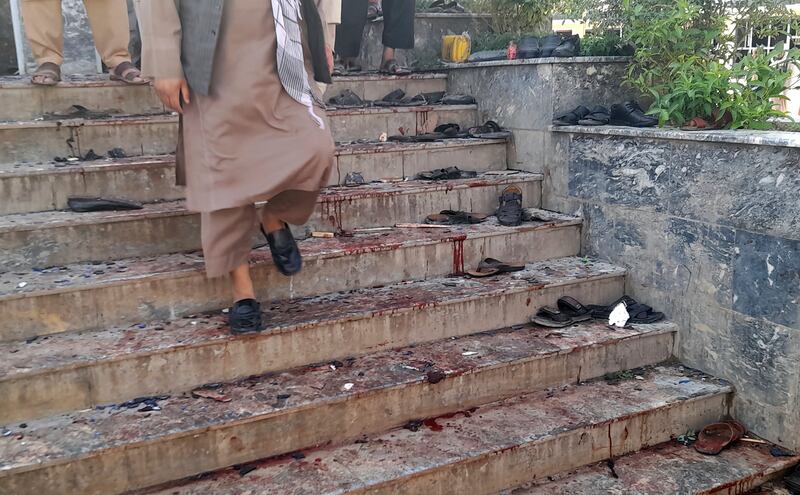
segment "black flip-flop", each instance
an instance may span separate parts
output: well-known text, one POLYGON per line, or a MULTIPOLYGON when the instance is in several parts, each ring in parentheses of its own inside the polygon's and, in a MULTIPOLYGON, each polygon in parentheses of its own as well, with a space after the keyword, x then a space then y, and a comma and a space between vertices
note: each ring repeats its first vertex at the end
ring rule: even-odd
POLYGON ((489 120, 482 125, 474 127, 468 129, 468 133, 469 137, 481 139, 506 139, 511 136, 511 132, 504 129, 496 122, 492 120, 489 120))
POLYGON ((438 180, 464 179, 477 177, 477 172, 473 171, 466 171, 462 170, 457 167, 448 167, 450 168, 437 169, 430 171, 417 174, 416 179, 429 180, 435 181, 438 180))
POLYGON ((337 96, 333 97, 328 100, 328 104, 338 108, 362 108, 367 106, 367 102, 357 95, 350 89, 345 89, 337 96))
POLYGON ((444 210, 437 214, 428 215, 425 222, 429 224, 441 225, 477 224, 484 222, 488 217, 488 215, 484 214, 470 212, 450 210, 444 210))
POLYGON ((592 111, 583 105, 579 105, 578 107, 568 112, 556 116, 552 122, 553 126, 562 126, 577 125, 579 121, 587 117, 592 111))
POLYGON ((562 328, 570 326, 576 322, 573 318, 557 309, 550 306, 545 306, 540 308, 536 315, 531 317, 531 322, 541 326, 552 328, 562 328))
POLYGON ((664 318, 664 314, 660 312, 655 312, 651 306, 639 303, 631 305, 626 308, 630 316, 628 322, 635 324, 651 324, 659 321, 664 318))
POLYGON ((592 318, 591 311, 587 307, 571 296, 565 296, 558 299, 557 304, 559 311, 572 318, 574 322, 578 322, 590 320, 592 318))
POLYGON ((143 208, 141 204, 130 201, 117 199, 112 199, 93 197, 70 197, 68 200, 68 206, 72 211, 77 212, 120 211, 135 210, 139 210, 143 208))
POLYGON ((525 265, 521 264, 504 262, 493 258, 486 258, 479 263, 477 270, 470 271, 466 272, 466 275, 476 278, 480 278, 498 274, 514 272, 520 271, 525 269, 525 265))

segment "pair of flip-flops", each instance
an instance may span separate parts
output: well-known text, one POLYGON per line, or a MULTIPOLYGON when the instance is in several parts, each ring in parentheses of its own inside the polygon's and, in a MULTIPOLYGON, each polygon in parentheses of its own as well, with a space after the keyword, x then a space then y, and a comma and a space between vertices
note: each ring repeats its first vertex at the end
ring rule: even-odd
POLYGON ((477 224, 483 222, 487 219, 489 215, 477 213, 452 210, 444 210, 437 214, 431 214, 426 219, 426 224, 439 225, 477 224))
POLYGON ((611 119, 611 114, 608 108, 601 105, 597 105, 591 109, 583 105, 579 105, 574 109, 568 112, 556 116, 552 123, 555 126, 581 125, 588 126, 600 126, 609 124, 611 119))
POLYGON ((657 322, 664 318, 664 313, 654 311, 652 307, 638 302, 630 296, 624 296, 607 306, 599 305, 589 305, 588 307, 591 312, 593 318, 600 319, 608 319, 615 308, 620 304, 624 304, 629 315, 628 323, 637 324, 649 324, 657 322))
POLYGON ((725 448, 742 438, 746 433, 746 427, 741 423, 735 420, 727 420, 720 422, 711 424, 703 428, 698 435, 697 440, 694 444, 695 450, 703 454, 710 455, 717 455, 725 448))
POLYGON ((524 270, 525 266, 524 264, 504 262, 493 258, 486 258, 480 262, 476 270, 467 271, 466 275, 473 278, 483 278, 501 274, 515 272, 524 270))
POLYGON ((591 311, 585 306, 574 298, 569 296, 564 296, 557 300, 557 307, 547 306, 540 308, 536 314, 530 320, 537 325, 553 328, 562 328, 567 327, 579 322, 586 321, 592 318, 591 311))
POLYGON ((477 177, 477 172, 473 171, 464 171, 455 166, 453 167, 443 168, 419 173, 416 177, 417 179, 433 181, 473 178, 477 177))

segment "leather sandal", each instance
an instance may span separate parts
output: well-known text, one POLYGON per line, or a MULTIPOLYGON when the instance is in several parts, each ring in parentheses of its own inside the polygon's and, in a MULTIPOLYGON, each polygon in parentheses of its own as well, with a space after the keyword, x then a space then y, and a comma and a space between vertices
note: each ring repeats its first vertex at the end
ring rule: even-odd
POLYGON ((383 74, 394 75, 408 75, 412 73, 410 69, 400 66, 395 59, 389 59, 382 64, 379 72, 383 74))
POLYGON ((31 77, 31 83, 35 85, 44 86, 53 86, 61 81, 61 69, 57 64, 50 62, 45 62, 38 67, 31 77))
POLYGON ((140 71, 129 61, 125 61, 117 65, 117 66, 110 70, 110 79, 123 82, 129 85, 144 85, 149 84, 149 81, 142 76, 140 71))

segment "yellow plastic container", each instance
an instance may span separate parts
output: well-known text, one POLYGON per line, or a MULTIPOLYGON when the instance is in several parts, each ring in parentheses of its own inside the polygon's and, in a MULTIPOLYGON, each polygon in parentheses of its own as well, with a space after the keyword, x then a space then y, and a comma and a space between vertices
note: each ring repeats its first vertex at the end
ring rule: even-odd
POLYGON ((465 34, 460 35, 446 35, 443 37, 442 52, 442 59, 447 62, 461 63, 466 61, 469 57, 471 53, 471 40, 469 36, 465 34))

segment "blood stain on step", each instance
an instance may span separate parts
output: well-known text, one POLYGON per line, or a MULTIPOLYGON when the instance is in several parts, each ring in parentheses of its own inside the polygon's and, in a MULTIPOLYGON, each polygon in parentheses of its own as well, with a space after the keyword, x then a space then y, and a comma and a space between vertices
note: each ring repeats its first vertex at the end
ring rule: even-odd
POLYGON ((463 274, 465 270, 464 265, 464 244, 465 236, 462 238, 458 238, 454 239, 453 244, 453 275, 459 275, 463 274))

